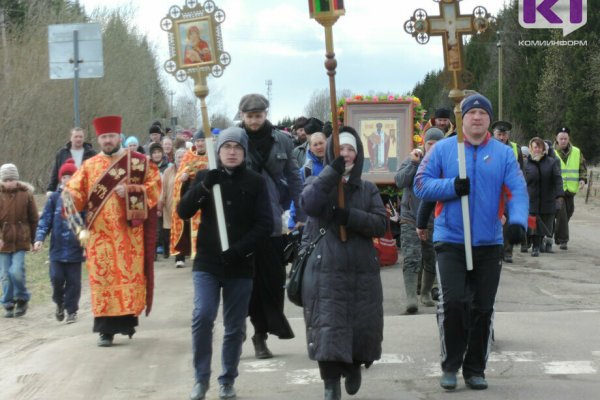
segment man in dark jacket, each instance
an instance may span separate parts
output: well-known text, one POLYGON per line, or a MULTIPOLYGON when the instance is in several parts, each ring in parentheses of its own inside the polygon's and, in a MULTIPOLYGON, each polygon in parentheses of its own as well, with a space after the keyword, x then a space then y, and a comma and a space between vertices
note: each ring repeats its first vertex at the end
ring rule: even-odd
MULTIPOLYGON (((431 237, 423 241, 417 236, 416 225, 417 212, 421 201, 414 194, 412 188, 415 175, 425 153, 420 149, 416 147, 402 163, 395 177, 396 186, 403 190, 400 221, 401 227, 401 245, 403 256, 403 276, 407 299, 406 312, 411 315, 418 311, 418 301, 417 296, 418 276, 423 267, 423 283, 421 287, 421 300, 426 307, 435 305, 431 297, 431 291, 436 277, 435 264, 435 254, 431 237)), ((437 142, 445 137, 443 131, 437 128, 431 128, 426 131, 424 141, 424 149, 427 153, 437 142)))
POLYGON ((223 373, 219 376, 220 398, 232 398, 236 396, 233 386, 238 373, 238 368, 245 331, 245 321, 251 296, 254 267, 254 254, 259 243, 266 240, 272 231, 272 221, 266 184, 263 177, 247 168, 244 162, 247 151, 247 136, 243 129, 234 126, 219 133, 217 147, 219 165, 217 169, 199 171, 192 187, 186 192, 178 206, 178 213, 182 219, 191 218, 199 209, 203 212, 197 238, 197 252, 193 268, 194 296, 194 308, 192 326, 193 349, 196 380, 190 399, 195 400, 204 399, 209 386, 211 366, 213 326, 219 307, 219 293, 222 288, 224 329, 222 356, 223 373), (215 204, 212 192, 216 183, 221 189, 229 248, 223 250, 220 242, 215 204))
MULTIPOLYGON (((269 101, 261 94, 249 94, 242 97, 239 107, 243 121, 242 126, 248 134, 249 146, 246 162, 248 168, 262 175, 266 180, 272 214, 273 228, 270 239, 260 242, 256 252, 256 272, 254 280, 252 297, 249 310, 250 319, 256 333, 252 338, 257 358, 271 358, 272 354, 266 345, 267 333, 272 333, 282 339, 294 338, 294 334, 284 314, 284 301, 285 269, 283 252, 284 244, 282 233, 282 216, 284 209, 289 208, 290 200, 298 204, 302 186, 298 165, 292 156, 293 144, 289 136, 275 129, 266 118, 269 101)), ((303 223, 306 217, 302 209, 297 209, 297 224, 303 223)))
POLYGON ((47 187, 47 194, 48 196, 57 190, 59 183, 58 173, 61 167, 67 159, 72 158, 75 162, 76 167, 79 168, 83 162, 97 154, 90 143, 84 142, 85 132, 82 128, 76 128, 71 129, 71 137, 68 143, 56 153, 55 160, 50 176, 50 181, 47 187))

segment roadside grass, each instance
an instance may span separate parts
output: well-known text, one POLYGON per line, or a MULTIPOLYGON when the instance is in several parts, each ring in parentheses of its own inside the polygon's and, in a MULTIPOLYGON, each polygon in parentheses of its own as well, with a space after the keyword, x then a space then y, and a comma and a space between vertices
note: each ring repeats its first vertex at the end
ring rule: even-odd
POLYGON ((25 257, 26 273, 26 285, 31 294, 31 298, 30 302, 33 304, 44 304, 51 300, 51 296, 52 290, 49 275, 49 263, 48 254, 49 250, 46 242, 40 252, 27 252, 25 257))

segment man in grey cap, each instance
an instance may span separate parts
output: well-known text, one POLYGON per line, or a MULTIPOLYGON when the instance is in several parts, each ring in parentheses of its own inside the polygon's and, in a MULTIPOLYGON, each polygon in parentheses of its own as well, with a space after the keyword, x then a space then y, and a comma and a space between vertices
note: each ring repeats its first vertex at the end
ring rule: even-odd
MULTIPOLYGON (((273 222, 273 230, 269 239, 260 242, 255 252, 256 272, 254 276, 253 289, 249 310, 249 314, 255 333, 252 339, 257 359, 271 358, 272 354, 266 344, 267 334, 271 333, 282 339, 289 339, 295 336, 284 314, 284 301, 285 269, 283 253, 284 243, 282 233, 281 216, 292 200, 298 205, 302 186, 298 165, 292 156, 293 146, 292 139, 286 134, 275 129, 267 119, 268 100, 261 94, 249 94, 242 97, 239 106, 242 122, 241 127, 245 129, 249 137, 248 150, 246 161, 248 168, 261 174, 266 179, 273 222)), ((306 217, 300 208, 297 212, 297 221, 304 222, 306 217)))
POLYGON ((192 326, 193 355, 196 383, 190 396, 191 400, 204 400, 210 381, 214 322, 216 318, 222 292, 224 330, 221 356, 223 372, 217 379, 220 385, 219 399, 236 398, 234 383, 238 375, 238 368, 245 332, 245 325, 252 288, 254 260, 253 255, 259 242, 266 240, 272 232, 272 221, 266 184, 262 176, 248 169, 244 163, 247 152, 247 136, 243 129, 232 126, 219 134, 217 143, 218 165, 216 169, 199 171, 191 187, 182 198, 177 210, 181 218, 190 218, 202 210, 202 221, 199 227, 196 243, 197 252, 193 267, 194 303, 192 326), (214 184, 219 184, 221 189, 229 248, 223 251, 219 238, 217 219, 212 191, 214 184))
POLYGON ((395 177, 395 181, 398 188, 403 189, 400 223, 401 231, 401 246, 404 259, 403 264, 403 275, 407 299, 406 312, 411 315, 418 311, 417 289, 419 273, 422 269, 421 301, 427 308, 435 305, 431 297, 431 291, 436 277, 435 264, 435 253, 430 235, 422 240, 417 236, 416 223, 417 214, 421 200, 415 196, 412 188, 415 175, 425 153, 431 150, 436 142, 444 138, 444 132, 437 128, 431 128, 426 131, 424 139, 424 149, 416 148, 412 150, 410 154, 402 163, 395 177))

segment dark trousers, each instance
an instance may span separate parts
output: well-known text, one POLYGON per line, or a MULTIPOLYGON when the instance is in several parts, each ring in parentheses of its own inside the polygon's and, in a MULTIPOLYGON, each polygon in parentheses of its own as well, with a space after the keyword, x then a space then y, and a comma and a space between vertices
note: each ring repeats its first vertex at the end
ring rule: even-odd
POLYGON ((565 192, 564 200, 563 204, 561 208, 557 213, 556 217, 555 236, 555 244, 565 243, 569 241, 569 230, 568 223, 574 212, 574 195, 568 192, 565 192))
POLYGON ((356 362, 353 364, 336 361, 319 361, 318 364, 321 377, 322 380, 338 379, 343 376, 345 376, 356 366, 360 367, 361 363, 360 362, 356 362))
POLYGON ((170 255, 170 229, 162 229, 161 244, 162 245, 164 250, 163 249, 165 255, 168 256, 170 255))
POLYGON ((52 300, 58 305, 63 305, 68 314, 72 314, 77 312, 81 293, 81 286, 82 266, 81 262, 70 263, 64 262, 50 261, 50 279, 53 287, 52 300))
POLYGON ((437 316, 440 333, 442 360, 442 370, 446 372, 456 372, 462 367, 464 377, 468 378, 475 375, 484 376, 485 367, 490 350, 493 327, 494 304, 500 277, 502 249, 502 245, 473 247, 473 271, 467 271, 466 266, 464 244, 436 243, 435 247, 437 254, 440 294, 437 311, 437 316))
POLYGON ((259 243, 255 252, 255 273, 249 311, 250 320, 257 334, 271 333, 283 338, 293 338, 293 333, 284 314, 284 290, 286 277, 285 268, 283 264, 283 237, 270 237, 270 238, 259 243))

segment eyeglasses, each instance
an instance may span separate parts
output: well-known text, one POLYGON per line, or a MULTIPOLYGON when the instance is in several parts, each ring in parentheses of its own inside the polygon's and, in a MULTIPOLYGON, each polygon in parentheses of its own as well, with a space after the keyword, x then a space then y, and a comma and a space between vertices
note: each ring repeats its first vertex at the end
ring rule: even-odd
POLYGON ((233 150, 239 152, 239 151, 243 151, 244 149, 241 145, 237 144, 225 144, 221 146, 221 149, 223 149, 227 151, 233 150))

